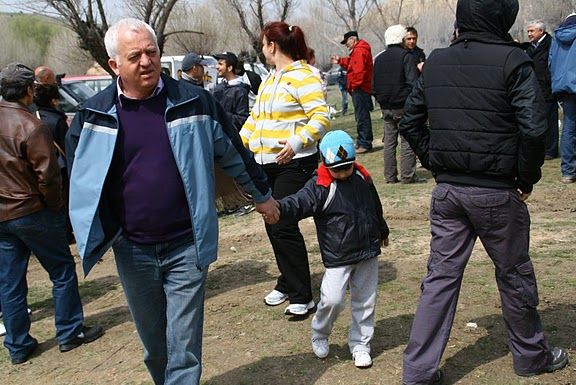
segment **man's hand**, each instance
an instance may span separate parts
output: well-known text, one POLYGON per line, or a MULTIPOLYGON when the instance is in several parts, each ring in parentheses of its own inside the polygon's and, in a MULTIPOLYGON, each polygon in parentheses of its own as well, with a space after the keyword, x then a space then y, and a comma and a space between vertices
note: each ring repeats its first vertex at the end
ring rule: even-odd
POLYGON ((289 143, 285 140, 280 140, 279 143, 284 145, 284 147, 278 154, 275 159, 277 163, 277 164, 282 165, 287 163, 290 162, 295 155, 295 153, 289 143))
POLYGON ((331 55, 330 59, 332 64, 338 64, 338 62, 340 59, 341 58, 337 55, 331 55))
POLYGON ((531 193, 525 193, 520 190, 517 190, 519 195, 520 200, 523 202, 524 202, 530 197, 531 193))
POLYGON ((267 224, 274 224, 278 222, 280 218, 280 214, 279 205, 276 200, 272 196, 268 200, 262 203, 256 203, 255 205, 257 212, 261 213, 264 220, 267 224))
POLYGON ((389 239, 387 238, 383 239, 381 241, 380 247, 387 247, 389 244, 389 239))

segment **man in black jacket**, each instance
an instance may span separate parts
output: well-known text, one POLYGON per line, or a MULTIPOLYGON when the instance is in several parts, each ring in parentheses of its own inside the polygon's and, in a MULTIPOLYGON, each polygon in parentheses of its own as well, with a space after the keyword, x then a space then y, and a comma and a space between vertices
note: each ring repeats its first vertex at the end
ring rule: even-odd
POLYGON ((216 68, 218 72, 218 76, 224 80, 215 87, 213 94, 216 100, 220 103, 239 132, 249 115, 249 101, 248 94, 250 90, 250 86, 243 82, 241 78, 235 73, 239 62, 236 55, 230 52, 224 52, 222 53, 213 55, 218 61, 216 68))
POLYGON ((527 28, 528 37, 530 41, 522 44, 522 47, 533 60, 534 64, 534 70, 545 102, 547 125, 545 155, 545 159, 548 160, 558 157, 559 134, 558 119, 558 103, 551 90, 551 77, 548 65, 548 59, 552 38, 546 31, 545 23, 539 19, 528 23, 527 28))
POLYGON ((416 177, 416 156, 407 141, 401 137, 400 162, 400 181, 398 175, 396 155, 398 143, 398 123, 403 113, 404 104, 414 85, 419 76, 414 57, 403 46, 403 41, 406 36, 406 28, 401 25, 394 25, 385 30, 385 38, 387 46, 387 50, 377 56, 374 63, 373 82, 372 89, 376 99, 380 105, 384 122, 383 152, 384 156, 384 175, 386 183, 412 183, 425 181, 416 177))
POLYGON ((426 56, 423 50, 417 45, 418 37, 418 33, 415 27, 406 27, 406 35, 403 41, 404 48, 407 49, 414 58, 416 63, 417 64, 425 62, 426 56))
POLYGON ((464 271, 478 236, 495 266, 495 273, 515 371, 520 376, 530 376, 563 368, 569 360, 567 354, 562 348, 550 348, 545 338, 537 309, 538 295, 534 270, 529 255, 529 238, 530 218, 525 202, 540 177, 544 154, 545 123, 542 100, 530 58, 514 43, 508 32, 518 13, 518 0, 459 0, 457 6, 457 23, 459 36, 448 48, 436 50, 429 56, 421 76, 407 101, 399 131, 410 143, 424 166, 433 172, 438 183, 432 193, 430 220, 432 236, 427 274, 422 283, 422 293, 404 355, 403 382, 408 385, 442 383, 442 373, 438 367, 450 333, 464 271))

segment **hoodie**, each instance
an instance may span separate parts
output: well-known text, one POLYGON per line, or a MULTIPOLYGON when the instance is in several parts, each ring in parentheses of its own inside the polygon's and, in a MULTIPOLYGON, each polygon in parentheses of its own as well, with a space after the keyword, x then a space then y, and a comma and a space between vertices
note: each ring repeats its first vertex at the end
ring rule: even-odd
MULTIPOLYGON (((576 94, 576 68, 573 63, 576 63, 576 24, 569 23, 570 16, 560 27, 555 30, 549 56, 549 67, 552 79, 552 92, 558 94, 576 94)), ((575 15, 570 18, 574 19, 575 15)))
POLYGON ((243 144, 254 153, 256 161, 261 164, 275 163, 277 154, 285 147, 281 141, 287 141, 295 153, 295 159, 312 155, 317 152, 316 145, 330 126, 327 106, 323 94, 321 81, 310 66, 303 61, 296 61, 279 71, 273 70, 262 83, 254 106, 240 133, 243 144))
POLYGON ((352 50, 349 57, 340 58, 338 63, 343 69, 347 71, 347 82, 348 92, 352 93, 355 90, 360 89, 369 94, 373 93, 372 92, 373 60, 370 45, 364 40, 359 40, 352 50))

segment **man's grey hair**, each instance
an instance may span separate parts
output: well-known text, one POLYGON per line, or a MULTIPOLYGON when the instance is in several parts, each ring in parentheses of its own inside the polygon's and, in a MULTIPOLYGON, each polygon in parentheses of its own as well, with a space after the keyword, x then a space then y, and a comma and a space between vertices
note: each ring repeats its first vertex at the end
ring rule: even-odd
POLYGON ((542 20, 538 19, 531 21, 528 24, 527 22, 527 27, 534 27, 543 31, 544 32, 546 32, 546 28, 545 24, 542 20))
POLYGON ((104 40, 107 53, 110 58, 118 62, 119 61, 118 38, 119 31, 122 29, 127 29, 136 32, 145 29, 149 32, 157 48, 158 46, 156 34, 150 25, 140 20, 133 18, 124 18, 112 25, 106 32, 104 40))

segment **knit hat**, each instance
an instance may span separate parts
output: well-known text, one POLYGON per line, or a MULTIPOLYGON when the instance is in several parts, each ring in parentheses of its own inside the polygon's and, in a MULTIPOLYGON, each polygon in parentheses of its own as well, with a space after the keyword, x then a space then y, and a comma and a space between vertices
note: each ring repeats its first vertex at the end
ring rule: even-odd
POLYGON ((324 165, 328 168, 330 168, 354 163, 356 153, 353 139, 345 132, 341 130, 337 130, 326 133, 319 145, 324 165))
POLYGON ((407 32, 406 31, 406 27, 402 25, 398 24, 399 25, 394 25, 389 27, 385 32, 385 42, 387 46, 398 44, 402 44, 403 40, 406 36, 407 32))
POLYGON ((197 65, 201 65, 202 60, 201 56, 195 53, 189 53, 183 58, 181 68, 183 72, 187 72, 188 71, 193 67, 197 65))
POLYGON ((21 87, 25 86, 32 85, 35 79, 34 71, 26 66, 22 64, 18 63, 10 63, 0 71, 0 87, 21 87))

